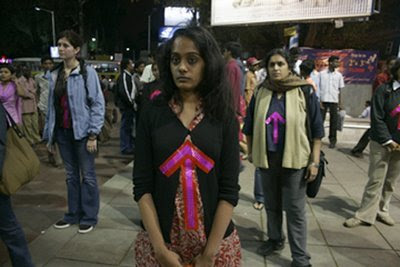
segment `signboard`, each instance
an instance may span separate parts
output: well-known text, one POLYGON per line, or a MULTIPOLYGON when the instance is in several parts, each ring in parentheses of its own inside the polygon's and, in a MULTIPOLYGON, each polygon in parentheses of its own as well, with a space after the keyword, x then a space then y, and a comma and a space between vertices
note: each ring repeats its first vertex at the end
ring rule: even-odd
POLYGON ((165 7, 164 12, 164 25, 167 26, 184 26, 191 22, 194 18, 198 21, 199 17, 199 12, 198 12, 191 8, 179 7, 165 7))
POLYGON ((378 53, 375 51, 368 51, 348 49, 342 50, 330 50, 306 48, 301 48, 301 60, 310 59, 314 60, 316 67, 318 71, 328 68, 328 58, 333 55, 340 57, 340 66, 338 70, 342 73, 346 84, 372 84, 375 78, 377 72, 378 58, 378 53))
POLYGON ((51 46, 50 49, 50 56, 53 58, 59 58, 59 53, 58 46, 51 46))
POLYGON ((370 16, 373 11, 374 0, 212 0, 211 13, 211 25, 215 26, 222 25, 232 25, 262 23, 287 22, 332 19, 355 17, 363 17, 370 16))

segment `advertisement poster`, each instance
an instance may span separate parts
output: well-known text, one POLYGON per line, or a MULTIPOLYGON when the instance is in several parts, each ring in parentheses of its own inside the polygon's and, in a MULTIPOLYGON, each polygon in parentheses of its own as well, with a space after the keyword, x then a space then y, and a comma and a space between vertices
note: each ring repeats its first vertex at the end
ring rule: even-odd
POLYGON ((212 0, 211 13, 211 26, 226 25, 235 25, 246 24, 263 23, 305 21, 309 20, 334 19, 350 17, 364 17, 372 15, 374 0, 212 0))
POLYGON ((374 51, 368 51, 348 49, 342 50, 327 50, 323 49, 301 48, 301 60, 309 59, 314 60, 317 70, 322 70, 328 67, 328 58, 333 55, 340 57, 340 66, 338 69, 343 75, 346 84, 372 84, 377 73, 378 60, 378 52, 374 51))

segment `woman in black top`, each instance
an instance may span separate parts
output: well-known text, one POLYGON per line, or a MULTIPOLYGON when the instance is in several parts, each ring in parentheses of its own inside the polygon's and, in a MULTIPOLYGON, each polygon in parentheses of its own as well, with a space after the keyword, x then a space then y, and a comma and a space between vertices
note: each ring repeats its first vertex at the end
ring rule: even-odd
POLYGON ((241 257, 239 237, 231 221, 233 209, 237 204, 239 188, 238 182, 239 166, 238 125, 234 115, 232 97, 226 81, 222 56, 217 44, 211 34, 201 27, 190 27, 177 30, 172 39, 167 42, 160 65, 163 93, 144 109, 138 126, 136 143, 137 149, 133 176, 135 201, 138 201, 145 231, 138 234, 135 247, 136 261, 137 266, 182 266, 188 264, 199 266, 239 266, 241 257))

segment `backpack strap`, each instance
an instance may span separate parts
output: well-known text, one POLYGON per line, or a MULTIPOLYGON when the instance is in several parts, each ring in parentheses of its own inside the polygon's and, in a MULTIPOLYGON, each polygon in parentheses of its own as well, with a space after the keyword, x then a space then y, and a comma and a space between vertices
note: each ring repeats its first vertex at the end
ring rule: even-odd
POLYGON ((89 104, 90 105, 91 105, 91 101, 89 97, 89 91, 87 85, 87 80, 88 76, 87 67, 84 61, 85 60, 80 60, 80 73, 82 76, 84 82, 84 86, 86 94, 86 98, 89 104))

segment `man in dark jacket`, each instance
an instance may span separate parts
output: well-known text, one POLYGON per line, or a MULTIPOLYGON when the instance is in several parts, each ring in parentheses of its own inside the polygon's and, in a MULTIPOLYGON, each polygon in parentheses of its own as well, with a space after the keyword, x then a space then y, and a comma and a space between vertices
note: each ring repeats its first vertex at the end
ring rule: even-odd
POLYGON ((400 59, 397 59, 391 69, 392 79, 389 83, 384 84, 377 88, 372 100, 371 118, 370 149, 370 160, 368 173, 369 179, 365 187, 360 207, 355 213, 354 217, 347 219, 343 225, 350 228, 362 225, 369 225, 374 224, 376 220, 393 227, 396 223, 389 213, 389 206, 392 195, 395 191, 395 187, 400 171, 400 59))
POLYGON ((136 98, 138 91, 140 85, 135 82, 134 73, 134 68, 132 60, 128 59, 123 59, 120 64, 121 69, 121 73, 118 79, 116 91, 117 97, 116 103, 119 108, 122 115, 121 119, 120 136, 120 153, 127 155, 133 154, 134 150, 134 141, 133 137, 134 129, 134 125, 136 114, 136 98))
MULTIPOLYGON (((14 267, 21 266, 27 267, 34 266, 31 259, 24 233, 16 218, 11 205, 10 197, 0 193, 0 236, 3 241, 8 249, 12 264, 14 267)), ((2 174, 3 166, 5 155, 5 151, 7 127, 7 121, 5 111, 2 105, 0 103, 0 174, 2 174)))

